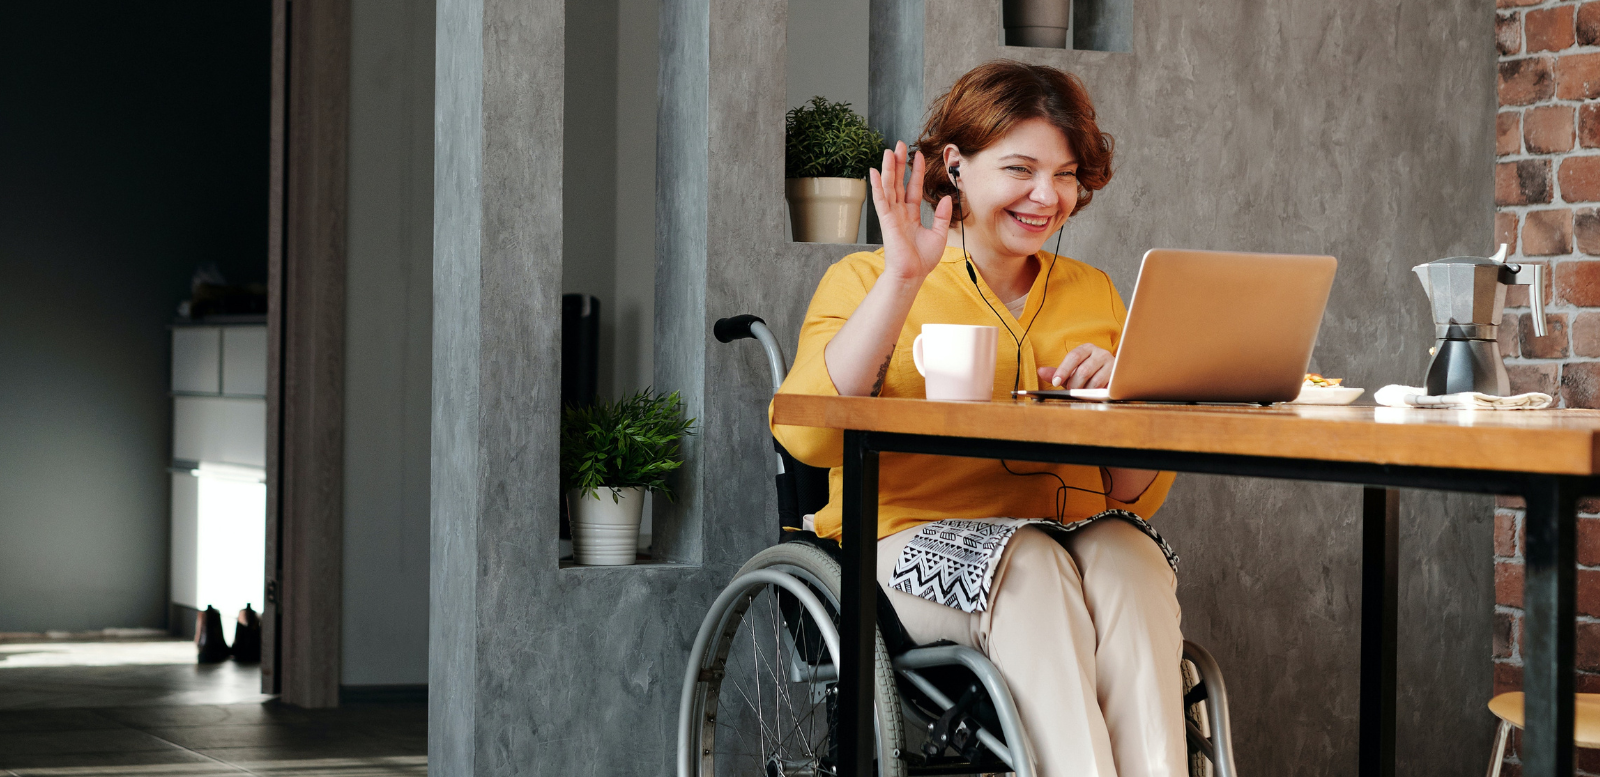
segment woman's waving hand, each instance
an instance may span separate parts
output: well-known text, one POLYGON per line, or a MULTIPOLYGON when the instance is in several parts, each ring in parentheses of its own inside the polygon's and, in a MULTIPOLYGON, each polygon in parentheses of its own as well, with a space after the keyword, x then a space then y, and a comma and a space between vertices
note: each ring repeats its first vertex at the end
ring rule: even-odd
POLYGON ((949 196, 941 198, 935 209, 933 224, 929 229, 922 226, 920 209, 923 196, 925 161, 920 152, 914 154, 909 178, 902 187, 908 159, 906 144, 902 141, 892 150, 884 150, 882 170, 868 170, 874 205, 882 230, 886 262, 886 274, 894 274, 898 279, 920 281, 936 266, 943 254, 953 206, 949 196))
POLYGON ((907 161, 907 145, 900 141, 893 151, 885 150, 882 170, 871 170, 869 174, 875 209, 883 232, 885 270, 850 317, 825 347, 825 363, 836 390, 846 396, 876 395, 881 390, 899 333, 925 278, 938 264, 944 253, 953 204, 948 196, 940 199, 931 228, 922 227, 920 209, 925 161, 919 152, 914 156, 910 178, 902 187, 907 161))

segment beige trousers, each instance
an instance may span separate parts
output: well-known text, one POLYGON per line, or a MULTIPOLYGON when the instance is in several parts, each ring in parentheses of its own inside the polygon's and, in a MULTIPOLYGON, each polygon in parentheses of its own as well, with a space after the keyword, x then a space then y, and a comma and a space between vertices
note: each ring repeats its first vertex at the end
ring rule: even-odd
POLYGON ((1176 579, 1159 548, 1138 529, 1121 520, 1103 519, 1069 536, 1066 547, 1039 529, 1023 526, 1009 541, 992 583, 987 612, 969 613, 886 588, 897 558, 917 529, 909 529, 879 541, 876 572, 911 638, 922 644, 945 638, 984 652, 1005 677, 1032 745, 1039 773, 1046 777, 1185 777, 1187 770, 1182 699, 1180 610, 1175 593, 1176 579))

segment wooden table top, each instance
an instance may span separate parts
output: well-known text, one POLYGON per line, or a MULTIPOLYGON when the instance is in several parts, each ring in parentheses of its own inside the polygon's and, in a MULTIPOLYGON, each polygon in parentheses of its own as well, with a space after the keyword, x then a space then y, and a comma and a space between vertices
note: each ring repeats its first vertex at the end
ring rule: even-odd
POLYGON ((786 425, 1126 448, 1373 463, 1393 465, 1577 475, 1600 475, 1600 410, 1468 411, 1352 406, 1275 405, 1271 407, 1116 404, 1025 400, 980 402, 944 402, 927 400, 778 394, 774 400, 774 422, 786 425))

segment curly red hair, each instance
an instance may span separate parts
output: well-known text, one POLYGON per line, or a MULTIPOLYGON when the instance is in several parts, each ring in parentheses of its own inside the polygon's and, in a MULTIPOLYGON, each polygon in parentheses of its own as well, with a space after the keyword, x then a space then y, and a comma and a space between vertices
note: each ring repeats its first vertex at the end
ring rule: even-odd
POLYGON ((1042 117, 1063 132, 1079 163, 1077 175, 1079 195, 1073 214, 1087 207, 1096 191, 1104 187, 1112 178, 1113 137, 1098 128, 1094 106, 1083 83, 1074 75, 1048 66, 1032 65, 1012 60, 993 60, 969 71, 933 103, 923 131, 915 146, 927 160, 923 185, 924 199, 933 206, 944 196, 950 196, 955 206, 954 219, 963 218, 959 193, 940 160, 946 145, 954 145, 964 155, 976 154, 1004 137, 1017 123, 1042 117))

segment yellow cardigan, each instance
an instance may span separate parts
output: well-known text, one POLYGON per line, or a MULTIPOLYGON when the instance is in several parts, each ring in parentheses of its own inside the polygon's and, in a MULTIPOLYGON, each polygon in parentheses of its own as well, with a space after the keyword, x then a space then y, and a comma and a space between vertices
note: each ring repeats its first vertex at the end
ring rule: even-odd
MULTIPOLYGON (((983 298, 971 280, 960 248, 947 248, 938 266, 924 281, 900 333, 880 396, 924 398, 924 381, 911 360, 911 343, 926 322, 998 326, 997 314, 1019 337, 1036 312, 1038 317, 1022 346, 1020 387, 1038 389, 1036 365, 1058 366, 1071 348, 1088 341, 1115 353, 1127 311, 1107 274, 1086 264, 1040 251, 1041 269, 1029 294, 1019 323, 979 275, 983 298), (1048 299, 1043 291, 1048 273, 1048 299)), ((1055 518, 1059 483, 1052 477, 1011 475, 998 460, 883 452, 880 457, 879 538, 922 524, 943 519, 996 517, 1055 518)), ((796 360, 779 393, 838 396, 824 361, 824 348, 855 310, 886 266, 881 250, 851 254, 828 269, 812 299, 801 332, 796 360)), ((835 539, 841 535, 842 431, 774 424, 771 431, 793 456, 809 465, 830 468, 828 504, 815 515, 816 532, 835 539)), ((1149 520, 1165 499, 1174 475, 1164 471, 1134 503, 1123 503, 1097 493, 1069 490, 1065 493, 1065 519, 1079 520, 1111 508, 1127 509, 1149 520)), ((1098 467, 1009 461, 1015 472, 1055 472, 1069 486, 1100 492, 1105 490, 1098 467)), ((1009 400, 1017 367, 1016 343, 1001 327, 993 397, 1009 400)))

